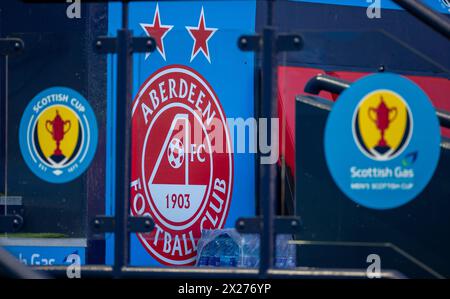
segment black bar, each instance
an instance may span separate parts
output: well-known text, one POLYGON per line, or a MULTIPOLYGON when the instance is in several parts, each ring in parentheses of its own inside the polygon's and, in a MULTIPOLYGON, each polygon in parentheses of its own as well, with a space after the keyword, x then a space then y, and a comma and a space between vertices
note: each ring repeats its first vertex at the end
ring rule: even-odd
POLYGON ((262 40, 260 35, 242 35, 238 40, 238 46, 241 51, 249 51, 256 52, 260 50, 262 44, 262 40))
POLYGON ((302 49, 303 47, 303 40, 301 36, 300 35, 286 34, 278 34, 277 39, 276 48, 277 52, 298 51, 302 49))
POLYGON ((94 43, 94 49, 99 53, 117 53, 117 97, 115 105, 116 107, 116 141, 115 145, 116 153, 115 161, 116 165, 115 193, 115 217, 110 217, 99 215, 92 221, 92 229, 94 233, 114 232, 114 264, 111 274, 116 278, 122 277, 122 269, 128 265, 129 261, 129 232, 150 232, 154 227, 154 221, 149 217, 129 217, 129 196, 131 149, 131 103, 132 81, 132 52, 151 52, 155 50, 156 44, 153 38, 149 37, 133 37, 131 32, 128 28, 128 0, 124 0, 122 4, 122 29, 118 30, 116 38, 101 36, 96 39, 94 43))
MULTIPOLYGON (((301 228, 301 224, 300 217, 296 216, 276 216, 274 222, 274 234, 298 234, 301 228)), ((261 217, 247 218, 241 217, 236 222, 235 227, 238 232, 242 234, 257 234, 261 233, 261 229, 263 226, 261 217)))
MULTIPOLYGON (((263 227, 261 236, 260 259, 260 274, 263 278, 267 275, 267 271, 274 265, 275 241, 274 230, 275 200, 277 197, 277 164, 264 164, 260 163, 260 199, 262 208, 263 222, 263 227)), ((267 120, 267 133, 270 137, 271 129, 271 118, 276 117, 277 103, 275 99, 276 91, 276 68, 277 60, 276 37, 274 27, 266 27, 263 31, 262 84, 262 101, 260 109, 261 113, 260 117, 267 120)))
MULTIPOLYGON (((81 279, 88 278, 102 279, 109 278, 114 278, 114 271, 112 266, 100 265, 81 265, 80 268, 81 279)), ((67 278, 67 266, 59 265, 53 265, 49 266, 31 266, 29 267, 39 273, 49 274, 56 279, 61 278, 67 278)))
POLYGON ((440 109, 436 109, 436 113, 438 117, 440 124, 442 127, 449 128, 450 130, 450 114, 447 112, 440 109))
POLYGON ((114 37, 109 37, 103 36, 97 38, 94 43, 95 43, 95 48, 97 52, 98 53, 102 54, 115 53, 117 52, 117 39, 114 37))
MULTIPOLYGON (((134 232, 147 233, 152 231, 154 227, 154 223, 152 218, 148 216, 129 216, 128 219, 127 232, 134 232)), ((92 228, 93 232, 99 234, 107 232, 115 232, 115 217, 111 216, 99 215, 93 219, 92 224, 92 228)))
POLYGON ((349 88, 352 82, 344 80, 323 74, 319 74, 308 81, 304 89, 305 92, 317 95, 322 91, 327 91, 335 94, 339 94, 345 90, 345 89, 349 88))
MULTIPOLYGON (((100 36, 94 42, 95 49, 98 53, 102 54, 117 53, 117 38, 114 37, 100 36)), ((149 37, 133 37, 131 43, 131 49, 133 53, 136 52, 144 53, 145 52, 151 52, 155 50, 156 44, 153 38, 149 37)))
MULTIPOLYGON (((140 267, 123 267, 123 277, 128 278, 168 278, 172 279, 176 278, 201 279, 215 279, 219 278, 224 279, 259 279, 258 269, 228 268, 184 267, 180 268, 140 267)), ((367 279, 367 269, 328 269, 324 268, 318 269, 307 269, 299 268, 290 270, 278 269, 268 269, 267 278, 276 279, 303 279, 307 278, 322 279, 340 279, 344 278, 351 279, 367 279)), ((82 278, 111 278, 113 272, 111 266, 93 266, 81 266, 81 272, 82 278)), ((33 266, 32 269, 42 273, 48 273, 57 278, 62 277, 66 277, 66 266, 33 266)), ((382 279, 402 279, 407 278, 401 273, 394 270, 385 269, 380 272, 382 279)))
POLYGON ((447 18, 434 11, 430 8, 419 1, 413 0, 394 0, 396 3, 418 19, 420 20, 444 36, 448 39, 450 39, 450 23, 447 18))
MULTIPOLYGON (((211 279, 215 278, 226 279, 260 279, 257 269, 227 268, 199 268, 194 267, 172 268, 160 268, 138 267, 126 267, 123 272, 125 278, 188 278, 211 279)), ((332 279, 342 278, 355 279, 367 279, 367 269, 294 269, 290 270, 280 269, 268 269, 267 274, 264 276, 269 279, 332 279)), ((382 279, 401 279, 406 277, 398 271, 392 270, 383 270, 380 274, 382 279)))
POLYGON ((129 6, 128 4, 129 0, 123 0, 122 7, 122 27, 123 29, 127 29, 128 27, 128 22, 129 10, 129 6))
POLYGON ((23 224, 23 220, 22 216, 18 215, 0 215, 0 233, 8 233, 17 232, 21 228, 23 224))
POLYGON ((16 38, 0 38, 0 55, 9 55, 20 52, 24 47, 24 43, 22 39, 16 38))
POLYGON ((119 274, 121 267, 128 265, 129 247, 127 226, 128 222, 129 200, 129 186, 130 176, 129 172, 130 142, 130 112, 131 90, 131 54, 130 50, 131 32, 127 29, 122 29, 117 32, 118 50, 117 86, 116 121, 116 189, 115 193, 116 197, 115 213, 116 217, 115 236, 115 272, 119 274))
MULTIPOLYGON (((320 74, 310 79, 305 86, 304 90, 305 92, 317 95, 322 91, 330 92, 338 95, 351 86, 352 82, 344 80, 330 76, 320 74)), ((450 114, 445 111, 440 109, 436 109, 436 114, 438 118, 439 122, 441 126, 446 128, 450 128, 450 114)))
MULTIPOLYGON (((115 238, 114 273, 116 277, 121 277, 121 269, 129 264, 129 235, 127 227, 128 226, 129 200, 130 167, 131 115, 131 89, 132 85, 131 78, 132 73, 131 54, 131 46, 132 36, 131 31, 125 27, 117 31, 117 57, 118 61, 117 76, 117 92, 116 115, 116 158, 115 212, 116 221, 115 230, 115 238)), ((123 26, 127 26, 128 12, 128 3, 123 3, 122 8, 122 16, 123 26)))

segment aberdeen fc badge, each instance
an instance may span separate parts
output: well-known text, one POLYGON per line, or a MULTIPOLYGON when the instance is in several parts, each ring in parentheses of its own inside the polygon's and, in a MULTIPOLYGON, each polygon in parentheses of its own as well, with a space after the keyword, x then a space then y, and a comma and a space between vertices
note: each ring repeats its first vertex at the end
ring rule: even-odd
POLYGON ((54 87, 45 90, 34 97, 25 110, 21 120, 19 138, 22 155, 26 163, 33 173, 43 180, 53 183, 64 183, 75 179, 85 171, 94 157, 97 144, 97 125, 94 113, 86 99, 77 92, 69 88, 61 87, 54 87))
POLYGON ((138 92, 132 110, 132 154, 131 211, 132 215, 150 215, 155 221, 155 229, 149 234, 138 234, 139 239, 147 251, 156 259, 165 265, 192 265, 196 258, 196 245, 203 229, 218 229, 224 226, 230 203, 233 186, 233 163, 232 146, 224 112, 213 89, 201 75, 192 69, 182 65, 171 65, 158 70, 145 81, 138 92))

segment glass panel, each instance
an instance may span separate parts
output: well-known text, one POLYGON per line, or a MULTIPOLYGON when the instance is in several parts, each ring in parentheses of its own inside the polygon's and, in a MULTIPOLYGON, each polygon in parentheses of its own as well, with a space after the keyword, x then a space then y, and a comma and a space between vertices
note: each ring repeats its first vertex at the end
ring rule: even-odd
MULTIPOLYGON (((450 223, 443 211, 448 211, 449 128, 438 127, 431 105, 448 113, 450 54, 448 40, 390 1, 368 3, 364 1, 305 0, 261 1, 221 1, 142 1, 130 3, 128 25, 135 37, 153 36, 157 47, 153 53, 132 53, 131 155, 130 216, 152 216, 156 226, 152 232, 130 234, 130 266, 177 268, 183 266, 224 268, 258 268, 262 263, 260 252, 274 253, 274 268, 288 270, 303 270, 306 266, 321 269, 356 269, 361 276, 380 257, 384 270, 395 270, 412 277, 450 277, 450 265, 445 256, 450 246, 450 223), (390 98, 361 107, 338 125, 350 125, 332 145, 337 147, 348 144, 348 148, 331 151, 340 161, 359 156, 374 167, 392 160, 401 168, 402 183, 422 184, 423 188, 402 203, 386 207, 391 195, 387 193, 366 204, 342 187, 328 161, 326 128, 331 116, 343 103, 355 101, 350 92, 365 76, 376 73, 394 77, 371 86, 384 92, 391 88, 390 98), (273 26, 276 34, 299 34, 304 42, 301 51, 285 51, 283 43, 272 41, 279 53, 265 53, 264 49, 271 41, 263 40, 256 52, 239 50, 238 41, 242 35, 262 34, 267 25, 273 26), (239 234, 234 227, 239 219, 261 217, 269 199, 274 203, 276 216, 287 217, 274 223, 275 245, 271 251, 264 244, 259 230, 239 234), (436 165, 426 183, 418 164, 436 165), (406 94, 394 84, 395 80, 404 80, 406 94), (420 174, 416 180, 407 180, 411 169, 420 174), (272 68, 264 68, 270 55, 274 59, 272 68), (301 228, 298 234, 291 232, 294 225, 301 228), (276 73, 271 83, 270 70, 276 73), (426 123, 421 116, 432 119, 426 123)), ((25 4, 18 0, 0 4, 0 37, 22 38, 25 50, 0 59, 0 212, 1 216, 20 215, 24 224, 18 231, 1 234, 0 243, 24 263, 35 265, 68 265, 78 255, 82 264, 114 264, 114 233, 98 234, 92 222, 96 215, 114 216, 117 174, 124 171, 124 164, 116 164, 117 149, 123 146, 118 137, 117 107, 118 65, 116 54, 100 54, 94 51, 94 42, 98 36, 116 37, 122 25, 122 7, 120 3, 82 3, 80 19, 67 16, 67 4, 25 4)), ((438 1, 423 1, 448 18, 449 9, 438 1)), ((261 228, 254 218, 243 226, 261 228)), ((408 197, 400 193, 393 201, 408 197)))
MULTIPOLYGON (((297 247, 298 266, 305 267, 343 269, 358 269, 363 276, 381 260, 382 270, 396 270, 409 277, 449 277, 450 265, 445 257, 450 245, 449 232, 450 224, 442 211, 448 208, 447 199, 450 193, 444 178, 448 173, 448 128, 439 127, 430 104, 449 113, 450 107, 445 94, 449 91, 450 47, 447 39, 390 1, 368 3, 353 1, 278 1, 274 13, 275 24, 283 32, 296 32, 302 36, 304 45, 302 51, 281 53, 278 71, 278 99, 281 125, 282 199, 287 203, 295 197, 295 213, 301 217, 302 229, 294 241, 286 241, 297 247), (366 116, 358 101, 363 101, 365 88, 373 88, 373 96, 391 90, 404 99, 409 108, 402 108, 401 103, 388 98, 383 99, 389 110, 387 127, 381 126, 374 112, 380 103, 380 97, 371 104, 374 110, 366 116), (398 136, 412 136, 406 145, 398 147, 397 155, 377 151, 382 149, 381 143, 364 143, 369 154, 360 151, 358 140, 373 139, 377 142, 384 136, 390 151, 395 147, 394 131, 401 132, 398 136), (385 184, 413 183, 411 191, 378 191, 374 189, 358 192, 345 186, 356 181, 366 186, 385 184), (407 109, 413 115, 414 129, 406 126, 399 130, 402 119, 396 119, 393 110, 407 109), (366 172, 362 177, 357 170, 370 168, 395 171, 382 177, 366 172), (359 79, 378 73, 380 81, 365 84, 359 79), (407 160, 413 154, 421 151, 423 165, 417 160, 407 160), (417 175, 412 180, 399 174, 410 170, 417 175), (422 95, 421 89, 426 95, 422 108, 418 108, 422 95), (350 162, 354 172, 349 168, 336 168, 350 162), (421 117, 430 117, 430 122, 420 123, 421 117), (425 186, 416 193, 412 190, 421 184, 425 186), (353 110, 358 120, 352 122, 353 110), (415 145, 414 137, 422 140, 415 145), (408 81, 392 75, 400 75, 408 81), (328 84, 320 84, 325 78, 328 84), (414 89, 412 82, 420 88, 414 89), (319 80, 312 80, 320 74, 319 80)), ((435 1, 421 1, 448 17, 449 10, 435 1)))
MULTIPOLYGON (((134 266, 196 266, 247 267, 248 263, 243 263, 242 243, 249 244, 233 229, 238 218, 255 216, 256 212, 255 160, 257 127, 255 117, 255 55, 251 52, 241 52, 237 46, 238 36, 254 33, 257 8, 256 1, 237 1, 233 10, 226 1, 194 2, 158 2, 130 3, 129 24, 135 36, 153 35, 159 45, 154 53, 133 53, 133 104, 131 210, 132 216, 151 215, 157 224, 155 230, 148 234, 131 234, 130 264, 134 266), (197 262, 198 246, 208 243, 210 230, 220 237, 216 242, 229 244, 231 252, 207 250, 208 264, 197 262)), ((65 257, 72 252, 80 253, 83 264, 114 264, 114 234, 97 234, 91 223, 96 214, 114 215, 116 174, 123 166, 115 164, 116 146, 116 123, 117 55, 95 54, 92 46, 95 38, 100 35, 117 36, 117 30, 121 28, 121 3, 97 4, 86 3, 82 7, 82 16, 80 20, 57 14, 65 5, 51 5, 44 13, 54 16, 53 23, 36 25, 42 16, 44 4, 35 4, 30 10, 32 18, 24 29, 11 20, 6 31, 9 36, 22 38, 27 46, 22 54, 8 57, 8 92, 3 103, 8 104, 5 122, 8 135, 2 151, 5 187, 8 193, 5 208, 6 213, 13 211, 13 199, 17 201, 25 222, 22 230, 4 236, 2 243, 17 256, 31 264, 44 263, 30 258, 34 252, 55 264, 66 264, 65 257), (67 87, 78 92, 92 108, 98 127, 97 136, 87 134, 93 123, 84 125, 83 115, 70 106, 74 94, 68 94, 69 106, 64 104, 64 92, 51 87, 67 87), (61 179, 73 170, 62 167, 78 160, 77 151, 83 151, 87 139, 98 144, 94 157, 86 171, 72 169, 80 175, 71 179, 61 179)), ((12 18, 27 4, 15 3, 4 7, 12 18)), ((259 251, 256 245, 245 254, 254 256, 259 251)))
MULTIPOLYGON (((135 54, 133 58, 133 103, 131 209, 132 215, 151 215, 157 225, 151 234, 131 234, 131 265, 166 266, 186 265, 232 267, 241 266, 239 250, 241 238, 233 229, 238 217, 252 217, 255 213, 255 195, 254 152, 249 151, 248 141, 254 122, 254 53, 240 51, 237 46, 237 40, 240 35, 254 33, 256 6, 256 1, 236 1, 232 10, 226 1, 176 1, 135 3, 130 4, 129 26, 136 36, 153 35, 157 43, 157 50, 152 53, 135 54), (198 254, 204 244, 200 260, 198 254)), ((119 27, 120 21, 118 17, 110 19, 110 33, 119 27)))
POLYGON ((94 215, 104 214, 105 188, 106 93, 106 58, 92 52, 93 37, 106 34, 106 24, 91 25, 90 21, 106 16, 106 4, 83 5, 84 19, 70 19, 66 14, 66 5, 25 4, 20 1, 10 1, 1 5, 2 37, 20 38, 25 44, 24 50, 2 59, 2 107, 2 158, 1 211, 3 215, 19 214, 24 223, 19 230, 2 235, 0 243, 15 256, 28 265, 67 265, 77 260, 82 264, 104 261, 104 245, 101 240, 93 242, 88 225, 94 215))

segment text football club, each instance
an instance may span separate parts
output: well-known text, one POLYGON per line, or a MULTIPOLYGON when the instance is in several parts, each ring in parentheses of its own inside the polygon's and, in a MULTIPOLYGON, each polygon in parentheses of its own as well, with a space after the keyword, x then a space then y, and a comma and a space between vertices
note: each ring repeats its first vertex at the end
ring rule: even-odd
POLYGON ((193 265, 196 258, 196 246, 202 230, 223 228, 229 210, 233 185, 233 158, 231 140, 226 121, 226 117, 216 94, 207 81, 193 69, 180 65, 171 65, 159 69, 144 82, 137 93, 132 110, 132 166, 131 189, 131 214, 136 215, 149 215, 155 220, 155 229, 149 234, 137 234, 140 241, 148 253, 161 263, 168 265, 193 265))
POLYGON ((378 74, 368 76, 354 83, 342 94, 334 105, 327 122, 324 139, 326 160, 332 176, 340 189, 355 202, 369 208, 386 209, 398 207, 411 201, 423 190, 430 180, 438 163, 440 151, 440 130, 435 110, 427 96, 417 85, 405 78, 394 74, 378 74))
POLYGON ((72 89, 64 87, 52 87, 41 92, 33 98, 26 108, 22 117, 19 130, 20 147, 23 158, 30 169, 36 176, 50 183, 63 183, 71 181, 81 175, 89 166, 95 154, 98 136, 97 122, 94 113, 87 100, 80 94, 72 89))

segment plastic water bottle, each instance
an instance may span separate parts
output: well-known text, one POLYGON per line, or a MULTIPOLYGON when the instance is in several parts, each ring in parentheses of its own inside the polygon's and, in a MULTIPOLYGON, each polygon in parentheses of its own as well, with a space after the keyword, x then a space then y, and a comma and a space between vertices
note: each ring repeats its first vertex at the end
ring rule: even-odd
POLYGON ((228 240, 228 244, 227 249, 229 253, 229 254, 227 257, 227 266, 230 267, 237 267, 237 263, 240 255, 240 250, 238 245, 235 240, 229 237, 228 240))
POLYGON ((245 268, 254 268, 259 266, 259 254, 260 248, 259 235, 255 234, 244 234, 241 236, 242 240, 242 258, 241 262, 238 266, 245 268))
POLYGON ((239 248, 234 239, 227 234, 223 234, 217 237, 218 245, 218 251, 217 255, 220 259, 219 267, 237 267, 237 262, 239 255, 239 248))
POLYGON ((200 267, 204 267, 209 265, 209 261, 211 254, 211 246, 207 246, 211 244, 207 244, 203 249, 201 253, 199 258, 198 265, 200 267))
POLYGON ((218 267, 220 264, 220 254, 219 252, 220 248, 220 244, 218 240, 217 241, 218 237, 216 237, 210 242, 211 248, 211 254, 208 265, 214 267, 218 267))

